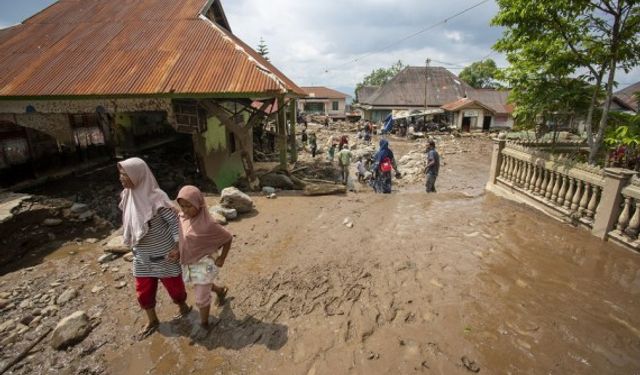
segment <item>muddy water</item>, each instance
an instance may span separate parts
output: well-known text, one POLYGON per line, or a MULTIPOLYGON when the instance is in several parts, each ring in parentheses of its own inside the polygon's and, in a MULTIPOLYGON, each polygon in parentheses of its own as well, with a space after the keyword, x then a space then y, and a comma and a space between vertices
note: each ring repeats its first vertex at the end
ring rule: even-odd
MULTIPOLYGON (((418 186, 387 196, 362 193, 339 197, 280 197, 274 201, 256 197, 259 215, 230 225, 237 238, 221 279, 232 289, 229 303, 212 311, 213 330, 205 335, 197 329, 195 312, 185 321, 163 323, 160 332, 141 344, 132 342, 106 353, 111 373, 209 374, 213 373, 376 374, 417 372, 464 375, 472 369, 491 374, 607 374, 632 373, 640 367, 640 307, 636 299, 640 289, 640 257, 524 207, 489 195, 478 194, 487 176, 476 170, 479 163, 466 157, 451 158, 439 181, 441 194, 425 195, 418 186), (484 180, 467 177, 457 178, 453 173, 463 176, 484 175, 484 180), (354 223, 353 229, 342 225, 346 217, 354 223), (467 178, 469 187, 455 185, 467 178)), ((126 332, 132 331, 143 322, 134 303, 126 302, 132 307, 118 312, 126 332)), ((160 312, 165 321, 175 311, 162 292, 160 312)))

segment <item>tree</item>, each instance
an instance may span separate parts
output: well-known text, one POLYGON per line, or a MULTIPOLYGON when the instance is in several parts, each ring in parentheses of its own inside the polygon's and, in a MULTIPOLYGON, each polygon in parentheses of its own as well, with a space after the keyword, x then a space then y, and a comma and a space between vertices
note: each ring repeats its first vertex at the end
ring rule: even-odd
POLYGON ((269 57, 266 56, 270 53, 269 52, 268 48, 263 38, 261 36, 259 43, 257 47, 257 51, 265 60, 270 61, 269 57))
POLYGON ((616 70, 620 68, 629 71, 640 63, 640 43, 637 36, 640 31, 640 3, 636 0, 538 0, 534 2, 527 0, 498 0, 499 12, 491 23, 505 27, 505 33, 493 48, 505 53, 511 66, 505 70, 503 77, 514 91, 514 105, 532 107, 530 101, 548 101, 544 98, 526 94, 536 91, 536 86, 571 79, 577 79, 590 86, 590 98, 585 117, 585 126, 590 149, 589 162, 594 164, 603 141, 613 94, 616 70), (594 116, 602 105, 599 122, 595 125, 594 116))
POLYGON ((388 68, 381 68, 375 69, 368 75, 361 82, 356 85, 356 101, 358 101, 357 94, 361 87, 368 86, 381 86, 385 84, 402 70, 406 67, 401 60, 399 60, 388 68))
POLYGON ((494 60, 490 59, 475 62, 463 69, 459 76, 460 78, 474 88, 500 88, 501 86, 497 79, 499 71, 494 60))

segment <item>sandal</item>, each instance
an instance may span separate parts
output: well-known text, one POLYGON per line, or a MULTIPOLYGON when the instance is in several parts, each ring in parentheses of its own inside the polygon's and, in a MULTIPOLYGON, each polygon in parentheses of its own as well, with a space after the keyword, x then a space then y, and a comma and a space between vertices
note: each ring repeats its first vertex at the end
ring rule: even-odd
POLYGON ((189 305, 186 311, 182 312, 180 312, 173 317, 173 320, 178 320, 187 317, 192 310, 193 308, 193 306, 189 305))
POLYGON ((153 334, 158 328, 159 326, 159 322, 155 322, 154 324, 147 324, 142 330, 137 333, 136 337, 138 341, 141 341, 153 334))
POLYGON ((226 297, 229 290, 228 287, 223 287, 222 292, 218 294, 217 292, 217 296, 218 297, 217 304, 218 306, 222 306, 224 305, 226 301, 226 297))

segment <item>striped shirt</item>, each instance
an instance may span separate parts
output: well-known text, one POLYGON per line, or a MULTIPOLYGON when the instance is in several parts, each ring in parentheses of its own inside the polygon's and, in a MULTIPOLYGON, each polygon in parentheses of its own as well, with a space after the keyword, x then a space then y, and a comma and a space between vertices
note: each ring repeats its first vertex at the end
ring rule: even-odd
POLYGON ((160 208, 156 214, 148 222, 148 231, 133 248, 134 257, 133 264, 133 273, 135 277, 146 277, 165 278, 178 276, 181 272, 181 267, 179 263, 166 259, 166 257, 179 240, 179 224, 177 214, 172 210, 168 208, 160 208))

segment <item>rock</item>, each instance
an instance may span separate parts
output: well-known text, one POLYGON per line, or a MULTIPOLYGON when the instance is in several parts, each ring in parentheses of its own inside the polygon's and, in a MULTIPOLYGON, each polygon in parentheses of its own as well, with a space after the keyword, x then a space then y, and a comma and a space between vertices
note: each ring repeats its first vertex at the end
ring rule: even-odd
POLYGON ((133 253, 132 252, 128 252, 130 253, 125 254, 123 258, 124 260, 128 262, 132 262, 134 257, 133 253))
POLYGON ((472 372, 477 373, 480 371, 480 367, 478 366, 476 362, 470 359, 466 356, 462 356, 461 359, 462 363, 466 369, 472 372))
POLYGON ((210 213, 212 217, 215 222, 222 225, 226 225, 227 223, 227 219, 221 214, 217 212, 216 212, 211 213, 210 211, 210 213))
POLYGON ((35 317, 42 315, 42 310, 40 308, 36 308, 32 311, 32 315, 37 316, 35 317))
POLYGON ((78 220, 82 221, 80 222, 84 222, 88 221, 93 218, 94 214, 94 212, 89 210, 90 211, 83 212, 82 214, 78 215, 78 220))
POLYGON ((85 204, 79 203, 74 203, 70 208, 70 212, 74 214, 79 215, 89 211, 89 206, 85 204))
POLYGON ((122 253, 122 254, 130 252, 131 250, 128 246, 123 243, 123 239, 122 235, 116 235, 118 236, 111 237, 108 241, 104 248, 105 253, 106 252, 115 253, 122 253))
POLYGON ((13 295, 9 292, 0 292, 0 298, 3 299, 7 299, 11 297, 13 295))
POLYGON ((98 242, 98 239, 94 238, 89 238, 85 240, 85 242, 90 244, 94 244, 98 242))
POLYGON ((123 281, 119 282, 115 285, 116 290, 117 289, 121 289, 124 288, 127 284, 127 282, 123 281))
POLYGON ((19 305, 19 308, 24 309, 31 308, 33 307, 33 303, 28 299, 24 299, 19 305))
POLYGON ((57 313, 59 309, 57 305, 49 305, 42 310, 42 316, 55 316, 57 313))
POLYGON ((98 293, 104 289, 104 287, 99 285, 94 286, 91 290, 91 293, 98 293))
POLYGON ((77 297, 78 293, 76 289, 72 288, 70 288, 66 290, 56 299, 56 303, 61 306, 62 306, 76 297, 77 297))
POLYGON ((58 225, 62 224, 63 220, 58 218, 46 218, 42 223, 43 226, 53 227, 54 226, 58 226, 58 225))
POLYGON ((228 220, 232 220, 237 218, 238 214, 237 210, 232 208, 226 208, 218 205, 211 208, 210 209, 210 213, 216 212, 221 215, 225 217, 228 220))
POLYGON ((20 321, 20 323, 27 326, 33 321, 34 317, 34 316, 30 314, 26 314, 20 321))
POLYGON ((13 343, 17 340, 18 336, 18 333, 14 331, 9 335, 4 338, 0 343, 3 347, 7 347, 8 345, 13 343))
POLYGON ((10 300, 6 299, 0 298, 0 310, 3 309, 8 306, 11 302, 10 300))
POLYGON ((60 350, 80 342, 87 336, 90 331, 91 327, 89 319, 87 315, 84 311, 78 311, 61 320, 54 329, 51 340, 51 345, 55 350, 60 350))
POLYGON ((277 198, 277 195, 274 193, 270 193, 272 194, 267 195, 267 199, 273 199, 277 198))
POLYGON ((353 228, 354 224, 351 222, 350 222, 345 225, 349 228, 353 228))
POLYGON ((54 288, 59 286, 62 285, 60 282, 53 282, 49 284, 51 288, 54 288))
POLYGON ((278 173, 269 173, 264 175, 259 178, 261 186, 264 186, 289 190, 294 189, 294 184, 292 180, 287 175, 278 173))
POLYGON ((266 195, 274 194, 276 191, 276 189, 272 187, 268 186, 264 186, 262 189, 262 192, 266 195))
POLYGON ((3 332, 15 329, 17 323, 15 319, 9 319, 0 324, 0 333, 3 332))
POLYGON ((106 263, 112 261, 117 258, 117 255, 114 253, 106 253, 108 254, 104 254, 98 258, 98 263, 106 263))
POLYGON ((220 202, 223 207, 236 209, 238 213, 246 213, 251 212, 254 208, 254 203, 250 197, 241 191, 234 187, 224 188, 221 194, 221 198, 220 202))

